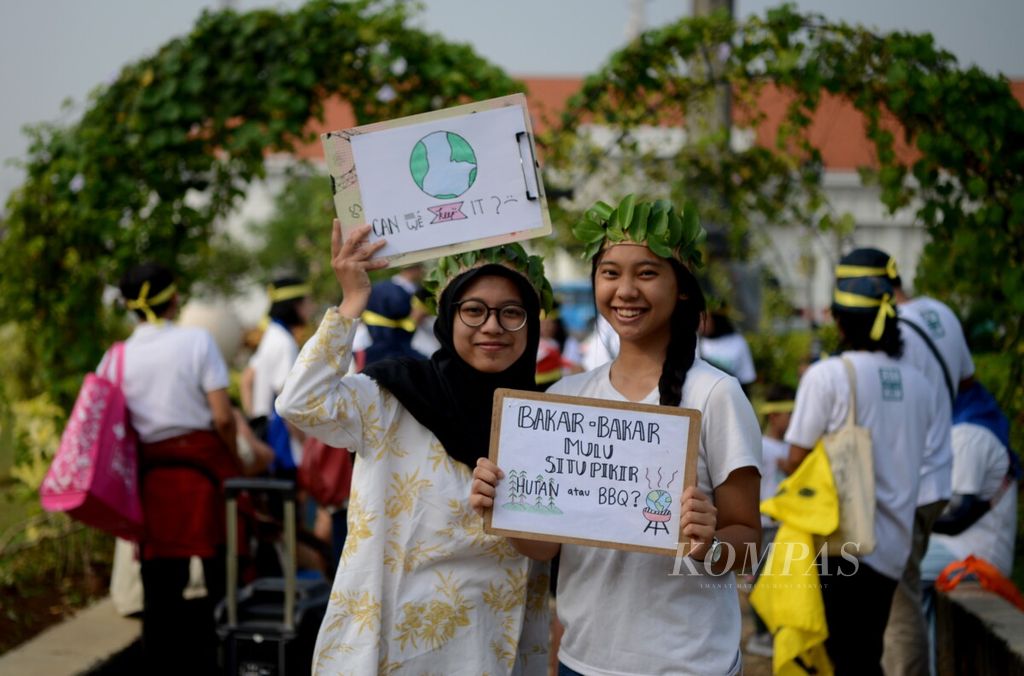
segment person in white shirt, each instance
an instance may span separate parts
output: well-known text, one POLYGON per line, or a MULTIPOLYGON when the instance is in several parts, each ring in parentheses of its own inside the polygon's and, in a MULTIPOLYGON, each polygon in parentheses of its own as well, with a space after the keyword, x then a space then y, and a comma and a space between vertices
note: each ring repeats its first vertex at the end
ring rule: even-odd
POLYGON ((1009 577, 1012 571, 1017 524, 1017 494, 1021 471, 1020 462, 1009 448, 1009 422, 990 393, 978 382, 959 393, 955 402, 952 434, 953 456, 952 485, 953 495, 947 508, 935 523, 926 554, 921 562, 921 581, 925 614, 929 630, 931 666, 934 674, 934 583, 948 565, 972 556, 992 564, 1002 575, 1009 577))
MULTIPOLYGON (((589 242, 595 249, 592 272, 597 309, 618 335, 619 347, 615 360, 589 372, 564 377, 548 391, 552 393, 696 409, 702 412, 696 485, 687 488, 682 497, 681 532, 689 540, 697 574, 673 576, 673 560, 654 554, 510 538, 516 549, 540 561, 561 555, 557 592, 557 612, 564 630, 559 651, 560 674, 616 675, 637 674, 735 674, 741 670, 740 640, 741 620, 734 570, 744 565, 744 553, 760 542, 760 523, 758 507, 761 439, 755 415, 736 379, 696 357, 697 332, 705 298, 688 264, 694 263, 698 231, 685 240, 670 241, 671 233, 655 234, 655 243, 634 229, 639 242, 629 237, 611 240, 607 224, 618 210, 645 213, 659 223, 664 214, 678 218, 667 201, 634 203, 628 195, 614 211, 602 202, 587 212, 599 219, 588 227, 604 238, 589 242), (670 258, 657 255, 651 247, 672 253, 670 258)), ((470 502, 477 511, 493 506, 496 485, 504 475, 487 457, 477 461, 470 502)))
POLYGON ((274 400, 281 390, 299 352, 295 331, 308 324, 315 307, 310 297, 312 287, 295 277, 282 277, 274 281, 268 291, 270 300, 269 321, 258 346, 242 375, 240 383, 240 395, 243 408, 255 432, 273 447, 276 455, 274 470, 279 475, 291 477, 300 461, 304 437, 295 430, 289 430, 273 413, 274 400))
POLYGON ((756 372, 750 347, 743 335, 736 330, 724 306, 706 316, 701 328, 701 336, 699 346, 701 358, 737 378, 745 388, 756 381, 756 372))
MULTIPOLYGON (((876 248, 859 248, 844 256, 836 269, 837 279, 875 276, 887 280, 892 286, 904 348, 901 360, 917 368, 934 388, 945 393, 944 409, 950 416, 955 396, 973 385, 974 365, 960 324, 953 312, 943 303, 928 297, 911 297, 904 291, 895 259, 876 248)), ((912 675, 926 672, 929 658, 927 631, 922 605, 919 565, 927 548, 932 525, 944 508, 951 495, 952 446, 945 444, 923 458, 911 553, 893 601, 885 637, 884 667, 888 676, 912 675)))
POLYGON ((593 370, 611 361, 617 356, 619 349, 619 338, 606 320, 598 314, 591 332, 581 345, 582 355, 581 365, 585 371, 593 370))
POLYGON ((952 432, 953 456, 953 498, 946 510, 936 522, 922 566, 922 583, 929 587, 949 563, 965 559, 969 555, 986 560, 1007 577, 1012 573, 1017 516, 1017 487, 1021 473, 1020 463, 1009 449, 1009 422, 990 393, 978 382, 973 387, 959 394, 956 402, 952 432))
POLYGON ((892 598, 910 552, 922 458, 948 442, 948 414, 942 392, 933 388, 915 368, 899 360, 903 347, 892 302, 892 287, 883 277, 838 278, 832 309, 842 340, 843 354, 812 364, 800 380, 791 422, 784 439, 790 444, 789 471, 793 471, 825 434, 838 430, 844 423, 855 396, 856 424, 869 430, 872 442, 875 487, 874 550, 865 555, 823 558, 823 598, 829 634, 825 646, 838 674, 882 674, 883 637, 892 598), (844 361, 851 363, 857 388, 852 392, 844 361))
POLYGON ((228 370, 210 332, 196 327, 181 327, 171 323, 178 310, 178 299, 172 273, 162 265, 144 264, 129 271, 120 282, 121 294, 141 321, 125 343, 122 390, 139 443, 140 483, 145 529, 139 544, 144 602, 142 638, 148 674, 216 674, 216 637, 213 611, 224 590, 225 511, 220 482, 242 471, 237 453, 235 419, 227 392, 228 370), (189 579, 189 564, 193 555, 202 559, 207 595, 199 599, 187 600, 182 596, 189 579))

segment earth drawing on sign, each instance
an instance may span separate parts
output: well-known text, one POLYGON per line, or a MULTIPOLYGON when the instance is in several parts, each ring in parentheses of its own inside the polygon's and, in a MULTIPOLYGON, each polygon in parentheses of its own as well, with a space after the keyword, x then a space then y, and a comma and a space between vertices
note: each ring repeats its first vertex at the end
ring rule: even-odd
POLYGON ((465 193, 475 182, 477 175, 477 159, 473 149, 463 137, 455 133, 447 131, 437 131, 423 137, 414 146, 410 156, 409 165, 411 176, 418 187, 426 194, 438 199, 453 199, 465 193))

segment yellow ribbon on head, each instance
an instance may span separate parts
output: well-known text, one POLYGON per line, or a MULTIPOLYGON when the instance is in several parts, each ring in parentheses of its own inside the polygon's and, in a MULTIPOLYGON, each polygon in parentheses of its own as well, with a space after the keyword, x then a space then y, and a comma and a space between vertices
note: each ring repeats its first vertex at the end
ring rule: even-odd
POLYGON ((890 294, 886 293, 879 299, 869 297, 838 290, 834 291, 834 299, 837 305, 853 308, 867 308, 878 307, 878 311, 870 333, 871 340, 880 340, 884 331, 886 317, 896 317, 896 311, 890 294))
POLYGON ((312 289, 309 284, 299 284, 276 288, 269 284, 267 289, 269 298, 271 303, 275 303, 300 298, 311 295, 312 289))
POLYGON ((366 325, 371 326, 405 330, 407 333, 414 333, 417 327, 416 323, 410 316, 402 319, 392 319, 366 309, 362 314, 361 319, 366 325))
POLYGON ((763 402, 758 408, 759 413, 762 415, 768 415, 776 413, 788 413, 793 411, 795 403, 793 400, 786 401, 763 402))
POLYGON ((425 314, 432 314, 430 309, 424 301, 414 294, 411 299, 411 307, 416 310, 419 310, 425 314))
POLYGON ((138 310, 142 312, 150 323, 158 324, 160 320, 152 310, 152 306, 157 306, 167 302, 173 297, 176 292, 176 285, 173 283, 161 291, 151 298, 148 297, 151 286, 148 280, 142 284, 139 297, 133 300, 126 300, 126 307, 131 310, 138 310))
POLYGON ((875 267, 852 265, 838 265, 835 272, 836 279, 867 277, 885 277, 892 280, 896 279, 899 275, 895 258, 890 257, 884 267, 875 267))

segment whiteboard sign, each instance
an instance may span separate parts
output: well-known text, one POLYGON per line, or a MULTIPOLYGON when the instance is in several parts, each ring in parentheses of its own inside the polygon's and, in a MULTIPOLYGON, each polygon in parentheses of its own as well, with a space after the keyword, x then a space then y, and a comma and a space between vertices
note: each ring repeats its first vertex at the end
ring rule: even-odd
POLYGON ((504 478, 499 482, 493 508, 485 513, 485 531, 506 536, 675 555, 682 538, 679 528, 681 496, 686 486, 695 484, 701 412, 695 410, 501 389, 496 391, 489 457, 504 471, 504 478))
POLYGON ((519 94, 321 135, 331 176, 337 211, 344 236, 363 223, 372 225, 369 241, 385 240, 386 244, 375 257, 388 258, 392 266, 550 234, 551 226, 535 156, 532 134, 524 96, 519 94))

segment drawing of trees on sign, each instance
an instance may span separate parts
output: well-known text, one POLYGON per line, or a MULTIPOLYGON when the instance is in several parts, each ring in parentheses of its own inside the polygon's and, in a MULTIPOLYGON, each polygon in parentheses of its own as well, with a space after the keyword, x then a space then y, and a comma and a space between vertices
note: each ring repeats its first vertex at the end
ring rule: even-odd
POLYGON ((512 511, 523 511, 525 508, 523 504, 525 497, 521 492, 525 484, 525 471, 521 471, 512 470, 507 475, 510 485, 508 499, 502 506, 505 509, 512 511))

